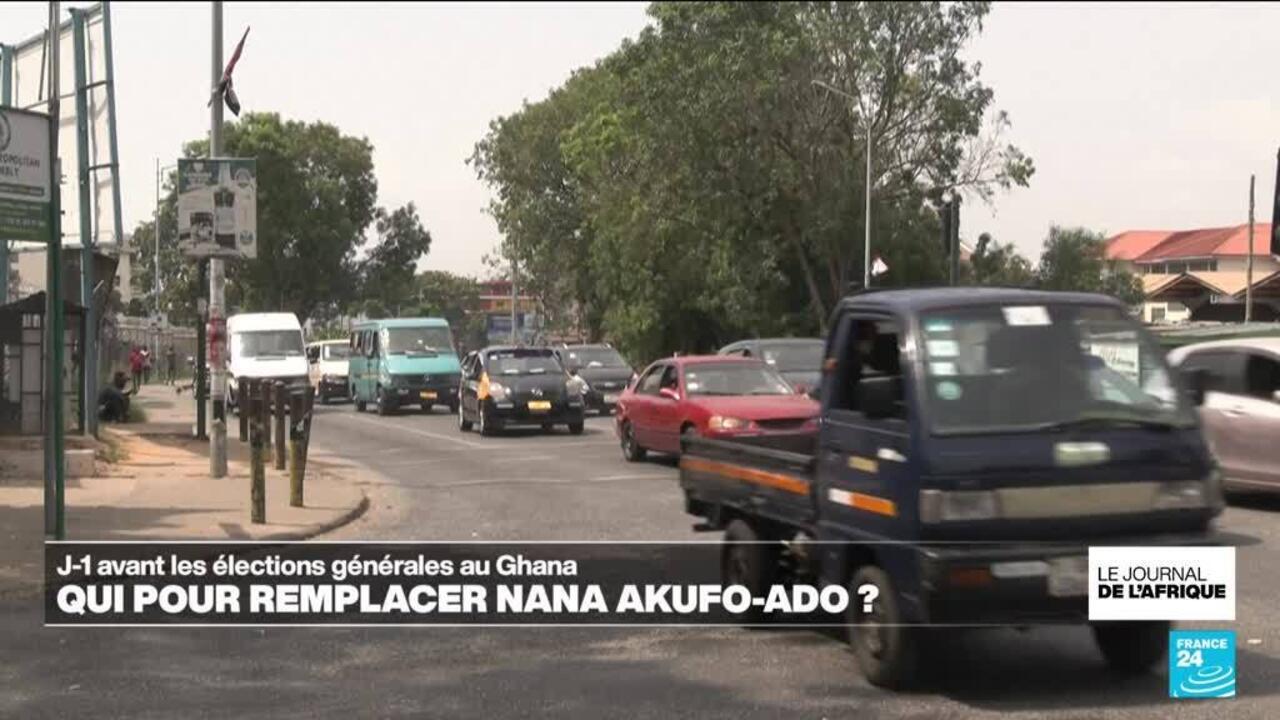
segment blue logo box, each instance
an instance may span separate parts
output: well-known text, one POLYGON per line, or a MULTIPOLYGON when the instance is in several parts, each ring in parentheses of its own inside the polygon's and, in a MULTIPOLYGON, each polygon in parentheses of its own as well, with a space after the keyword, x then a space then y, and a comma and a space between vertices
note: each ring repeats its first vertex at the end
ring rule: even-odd
POLYGON ((1234 697, 1236 693, 1235 631, 1226 631, 1175 630, 1170 632, 1168 660, 1169 664, 1169 695, 1173 698, 1219 698, 1234 697))

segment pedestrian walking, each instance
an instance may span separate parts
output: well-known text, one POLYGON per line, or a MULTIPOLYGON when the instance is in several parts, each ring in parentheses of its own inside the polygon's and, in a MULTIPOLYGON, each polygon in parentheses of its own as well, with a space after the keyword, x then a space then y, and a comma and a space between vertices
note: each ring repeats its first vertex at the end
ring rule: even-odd
POLYGON ((165 354, 166 383, 171 385, 175 383, 176 379, 176 352, 172 343, 168 345, 165 354))
POLYGON ((145 360, 141 347, 135 345, 132 349, 129 356, 129 362, 134 388, 139 387, 142 383, 145 365, 145 360))

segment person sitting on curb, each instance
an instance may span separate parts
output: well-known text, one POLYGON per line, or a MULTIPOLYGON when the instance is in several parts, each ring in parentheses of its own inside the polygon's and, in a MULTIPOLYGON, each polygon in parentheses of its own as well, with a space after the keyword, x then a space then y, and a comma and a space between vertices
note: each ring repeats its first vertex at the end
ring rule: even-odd
POLYGON ((123 371, 116 371, 113 377, 112 383, 100 391, 98 401, 98 411, 99 419, 106 422, 115 422, 124 423, 128 422, 129 411, 131 396, 137 393, 138 389, 136 380, 133 388, 126 390, 129 384, 129 378, 123 371))

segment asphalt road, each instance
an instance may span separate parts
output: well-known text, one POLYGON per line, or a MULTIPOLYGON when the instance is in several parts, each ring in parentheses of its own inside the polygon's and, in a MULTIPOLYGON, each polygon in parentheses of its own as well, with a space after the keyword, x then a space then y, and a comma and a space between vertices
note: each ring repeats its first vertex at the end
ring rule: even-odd
MULTIPOLYGON (((1107 673, 1085 628, 978 631, 964 636, 946 649, 940 675, 919 691, 903 695, 881 691, 863 681, 840 638, 814 630, 518 628, 488 629, 398 628, 338 629, 44 629, 39 608, 28 602, 0 606, 0 717, 525 717, 533 715, 588 717, 807 717, 911 718, 1004 716, 1065 718, 1280 717, 1280 580, 1278 566, 1280 500, 1251 498, 1230 508, 1219 523, 1240 542, 1237 572, 1241 596, 1234 626, 1238 636, 1238 699, 1222 701, 1170 701, 1164 672, 1122 681, 1107 673)), ((511 540, 700 539, 684 514, 671 462, 626 463, 621 459, 608 418, 591 419, 583 436, 521 432, 500 439, 460 433, 452 416, 411 414, 383 418, 342 405, 319 409, 314 442, 347 461, 364 464, 382 477, 366 488, 373 503, 366 517, 328 536, 334 539, 511 540)))

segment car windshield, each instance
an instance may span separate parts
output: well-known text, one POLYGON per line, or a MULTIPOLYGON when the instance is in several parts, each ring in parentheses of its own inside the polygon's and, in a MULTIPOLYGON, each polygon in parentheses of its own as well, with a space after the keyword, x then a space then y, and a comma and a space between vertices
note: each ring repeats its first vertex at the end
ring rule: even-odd
POLYGON ((792 387, 774 370, 765 364, 744 363, 728 363, 700 364, 688 366, 685 371, 685 386, 689 396, 739 396, 762 395, 787 395, 795 393, 792 387))
POLYGON ((925 398, 936 433, 974 433, 1029 430, 1089 423, 1188 426, 1193 423, 1189 407, 1176 390, 1159 346, 1117 307, 1066 305, 987 306, 941 311, 921 316, 921 350, 925 359, 925 398))
POLYGON ((332 344, 322 346, 322 358, 325 360, 344 360, 350 358, 350 348, 348 344, 332 344))
POLYGON ((272 356, 300 356, 304 354, 304 349, 301 332, 297 330, 269 330, 261 331, 238 332, 234 334, 234 342, 233 353, 239 356, 248 358, 272 356))
POLYGON ((516 375, 561 373, 563 369, 553 354, 548 351, 527 351, 518 350, 492 352, 488 354, 488 366, 490 375, 516 375))
POLYGON ((819 340, 808 341, 779 343, 765 343, 760 345, 760 357, 768 364, 783 372, 809 371, 818 372, 820 368, 824 343, 819 340))
POLYGON ((383 329, 386 354, 431 355, 453 352, 452 339, 447 327, 398 327, 383 329))
POLYGON ((627 363, 615 349, 604 347, 586 347, 584 348, 571 348, 563 351, 566 366, 574 368, 630 368, 627 363))

